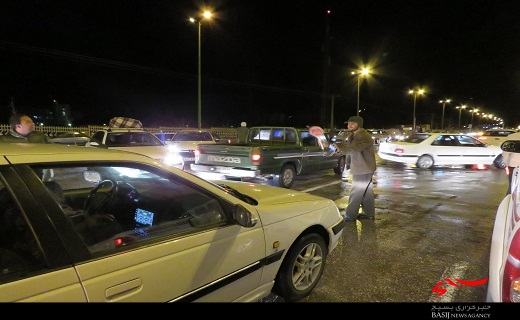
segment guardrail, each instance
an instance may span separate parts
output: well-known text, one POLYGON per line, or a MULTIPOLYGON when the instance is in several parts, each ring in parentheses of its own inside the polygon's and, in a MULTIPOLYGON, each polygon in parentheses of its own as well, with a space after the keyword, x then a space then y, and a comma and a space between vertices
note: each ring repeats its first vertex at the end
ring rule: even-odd
MULTIPOLYGON (((89 136, 91 136, 95 131, 100 130, 107 127, 98 125, 87 125, 89 126, 73 127, 51 126, 37 126, 36 130, 44 133, 51 137, 60 132, 82 132, 89 136)), ((214 127, 216 128, 203 129, 208 130, 217 135, 222 139, 236 139, 237 135, 236 128, 228 128, 214 127)), ((175 133, 179 131, 186 130, 192 130, 198 128, 180 127, 165 127, 149 128, 145 127, 144 130, 154 133, 159 133, 163 132, 170 133, 175 133)), ((8 133, 11 127, 7 124, 0 124, 0 136, 8 133)))

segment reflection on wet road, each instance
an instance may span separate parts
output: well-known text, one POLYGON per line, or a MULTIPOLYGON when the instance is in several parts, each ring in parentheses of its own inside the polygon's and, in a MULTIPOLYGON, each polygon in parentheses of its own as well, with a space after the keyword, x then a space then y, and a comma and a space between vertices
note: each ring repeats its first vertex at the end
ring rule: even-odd
MULTIPOLYGON (((483 170, 461 167, 445 167, 425 170, 379 161, 375 177, 376 221, 363 220, 347 223, 341 242, 328 258, 324 274, 314 292, 301 302, 485 302, 486 284, 472 287, 453 288, 440 300, 436 300, 437 293, 432 292, 433 287, 445 278, 456 277, 465 280, 477 280, 487 278, 490 243, 495 214, 499 204, 507 190, 507 178, 503 170, 492 168, 483 170)), ((333 199, 339 208, 346 208, 350 184, 331 172, 324 172, 319 175, 300 177, 292 188, 333 199)), ((273 294, 263 302, 284 302, 273 294)))

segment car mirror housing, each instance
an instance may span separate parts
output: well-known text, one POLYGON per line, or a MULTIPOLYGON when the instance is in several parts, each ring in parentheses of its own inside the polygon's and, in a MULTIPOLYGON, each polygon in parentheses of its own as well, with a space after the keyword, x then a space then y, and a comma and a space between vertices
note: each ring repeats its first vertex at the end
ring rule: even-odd
POLYGON ((234 208, 233 211, 233 220, 240 225, 244 227, 249 228, 254 227, 257 223, 257 218, 254 217, 252 213, 248 211, 245 207, 242 206, 237 204, 234 208))
POLYGON ((501 148, 503 151, 515 153, 520 153, 520 141, 506 141, 502 143, 501 148))

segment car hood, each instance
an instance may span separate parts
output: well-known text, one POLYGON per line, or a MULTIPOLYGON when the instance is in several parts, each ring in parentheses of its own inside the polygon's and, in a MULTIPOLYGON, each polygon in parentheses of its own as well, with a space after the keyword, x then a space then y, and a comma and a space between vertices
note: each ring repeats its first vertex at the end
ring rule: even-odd
POLYGON ((311 213, 313 212, 321 216, 315 220, 323 219, 322 215, 327 212, 327 215, 333 217, 329 222, 331 224, 335 223, 340 216, 339 211, 334 201, 326 198, 294 190, 258 184, 225 180, 215 180, 214 183, 226 185, 245 195, 249 196, 255 199, 259 203, 255 207, 261 215, 262 224, 266 225, 295 216, 311 213), (326 207, 329 211, 322 211, 326 207), (295 206, 296 202, 299 205, 295 206))

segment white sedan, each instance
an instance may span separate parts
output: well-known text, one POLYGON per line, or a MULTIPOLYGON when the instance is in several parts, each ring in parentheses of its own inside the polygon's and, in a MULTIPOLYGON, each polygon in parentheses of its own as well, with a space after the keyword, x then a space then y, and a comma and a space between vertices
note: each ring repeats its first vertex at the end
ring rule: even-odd
POLYGON ((174 135, 170 140, 165 142, 171 149, 180 154, 183 160, 184 165, 183 169, 185 170, 190 168, 191 164, 195 164, 195 153, 198 148, 198 144, 215 144, 220 141, 219 137, 218 137, 207 130, 181 130, 174 135))
POLYGON ((478 136, 477 135, 477 139, 489 145, 494 145, 500 147, 503 142, 507 140, 508 135, 515 133, 517 131, 510 129, 506 129, 496 128, 494 129, 489 129, 485 131, 482 135, 478 136))
MULTIPOLYGON (((489 263, 489 280, 487 292, 487 302, 520 302, 520 192, 520 168, 518 165, 514 170, 511 177, 511 193, 506 195, 501 202, 497 211, 494 224, 491 245, 489 263)), ((503 147, 504 151, 515 157, 520 156, 520 140, 505 142, 508 144, 503 147)))
POLYGON ((184 166, 182 157, 177 151, 173 150, 160 141, 158 137, 151 133, 142 129, 126 128, 110 128, 96 131, 85 145, 87 147, 107 148, 109 149, 126 151, 145 155, 161 161, 168 164, 181 168, 184 166))
POLYGON ((417 133, 412 135, 403 141, 382 143, 379 147, 378 154, 380 158, 409 165, 414 165, 420 168, 427 169, 437 165, 479 165, 494 166, 501 169, 505 167, 502 155, 502 151, 499 147, 488 145, 468 135, 461 134, 441 133, 417 133))
POLYGON ((221 181, 213 183, 149 157, 122 151, 51 144, 5 144, 0 151, 0 302, 203 302, 258 301, 274 292, 287 301, 297 301, 310 294, 323 274, 328 256, 337 245, 343 231, 344 222, 333 200, 292 190, 243 182, 221 181), (45 171, 52 171, 50 178, 40 179, 45 171))

